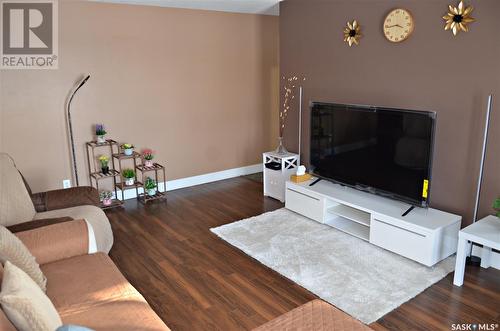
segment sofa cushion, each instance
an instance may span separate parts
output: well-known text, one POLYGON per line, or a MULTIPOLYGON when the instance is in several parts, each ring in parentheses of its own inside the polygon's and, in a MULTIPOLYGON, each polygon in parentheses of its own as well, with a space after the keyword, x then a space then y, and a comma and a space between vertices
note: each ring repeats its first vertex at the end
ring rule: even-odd
POLYGON ((13 233, 14 233, 31 230, 50 225, 56 224, 73 221, 74 219, 70 217, 60 217, 58 218, 44 219, 40 219, 29 221, 30 222, 21 223, 6 227, 13 233))
POLYGON ((54 304, 56 308, 62 314, 66 311, 71 311, 85 309, 93 305, 129 297, 142 297, 139 293, 124 277, 106 254, 101 253, 79 256, 43 265, 42 270, 46 275, 48 280, 47 289, 47 294, 54 304))
POLYGON ((81 206, 61 209, 38 213, 35 215, 35 219, 41 219, 65 217, 70 217, 74 219, 84 219, 90 223, 93 229, 95 235, 97 246, 97 250, 108 254, 113 244, 113 233, 108 219, 104 212, 99 207, 87 205, 85 206, 81 206))
POLYGON ((92 306, 85 309, 64 312, 61 316, 64 323, 83 325, 94 330, 105 331, 113 331, 117 330, 124 331, 135 331, 139 330, 148 331, 165 331, 170 330, 160 318, 155 313, 150 307, 147 302, 137 298, 129 298, 92 306))
MULTIPOLYGON (((5 331, 16 331, 15 327, 12 324, 5 315, 5 314, 1 308, 0 311, 0 330, 5 331)), ((2 283, 3 273, 3 266, 0 262, 0 284, 2 283)), ((0 289, 1 291, 1 287, 0 285, 0 289)))
POLYGON ((78 206, 89 205, 100 206, 99 193, 96 188, 88 186, 80 186, 65 189, 61 189, 43 192, 46 200, 46 209, 42 211, 47 211, 66 208, 74 207, 78 206))
POLYGON ((75 324, 98 330, 169 330, 150 307, 142 296, 124 277, 106 254, 97 253, 89 255, 80 256, 43 265, 42 268, 48 279, 47 294, 54 304, 65 324, 75 324))
POLYGON ((6 226, 27 222, 32 220, 36 212, 34 206, 20 174, 16 168, 11 158, 6 153, 0 153, 0 224, 6 226))
POLYGON ((45 291, 47 280, 34 257, 20 239, 13 234, 7 229, 0 225, 0 262, 5 264, 5 261, 9 261, 21 269, 33 279, 43 291, 45 291))
POLYGON ((36 258, 37 262, 43 265, 52 262, 76 256, 85 255, 89 253, 89 245, 90 241, 89 234, 89 226, 85 220, 75 220, 73 221, 54 224, 32 230, 19 232, 15 234, 24 244, 32 255, 36 258))
POLYGON ((5 266, 0 295, 0 303, 4 312, 15 327, 21 331, 53 331, 62 325, 61 318, 50 300, 34 281, 23 271, 7 260, 5 266))

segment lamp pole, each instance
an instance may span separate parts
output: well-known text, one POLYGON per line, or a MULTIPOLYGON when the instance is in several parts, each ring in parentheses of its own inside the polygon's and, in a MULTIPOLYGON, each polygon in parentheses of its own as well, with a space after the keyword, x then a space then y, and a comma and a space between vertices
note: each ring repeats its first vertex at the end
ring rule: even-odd
MULTIPOLYGON (((472 222, 475 223, 477 219, 479 208, 481 192, 482 185, 484 172, 484 165, 486 158, 490 120, 492 107, 493 98, 491 94, 488 97, 486 119, 483 140, 482 152, 481 157, 480 164, 480 168, 477 185, 476 193, 476 197, 474 210, 472 222)), ((471 265, 480 265, 481 261, 480 257, 472 255, 472 251, 473 245, 471 245, 470 251, 470 255, 467 259, 467 263, 471 265)))
POLYGON ((75 146, 73 133, 73 129, 71 115, 71 104, 74 97, 78 90, 87 82, 91 75, 87 75, 86 77, 82 79, 74 90, 71 94, 69 100, 67 104, 67 117, 69 134, 71 151, 72 157, 72 162, 75 181, 77 188, 79 185, 79 180, 76 159, 75 146))
POLYGON ((302 113, 303 93, 303 87, 301 86, 299 86, 299 131, 298 148, 299 162, 298 166, 300 166, 301 158, 301 144, 302 136, 302 113))

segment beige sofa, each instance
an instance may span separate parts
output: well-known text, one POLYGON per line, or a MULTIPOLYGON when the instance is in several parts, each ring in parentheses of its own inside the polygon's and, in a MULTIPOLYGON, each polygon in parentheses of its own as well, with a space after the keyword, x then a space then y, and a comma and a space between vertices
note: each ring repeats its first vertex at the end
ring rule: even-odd
POLYGON ((0 153, 0 224, 15 232, 75 219, 84 219, 90 223, 94 232, 98 251, 108 253, 113 245, 113 237, 110 223, 103 211, 98 207, 99 201, 97 190, 89 187, 79 187, 63 190, 57 190, 32 194, 30 188, 16 167, 13 160, 6 153, 0 153))
MULTIPOLYGON (((23 242, 35 257, 47 279, 47 295, 53 303, 59 313, 64 324, 71 324, 84 326, 96 330, 115 330, 128 331, 137 330, 152 331, 169 329, 155 313, 141 295, 124 277, 106 254, 101 252, 93 253, 91 233, 87 222, 83 220, 75 220, 67 222, 54 224, 16 233, 17 237, 23 242)), ((0 309, 0 331, 10 331, 16 329, 0 309)), ((2 269, 0 264, 0 281, 2 269)))

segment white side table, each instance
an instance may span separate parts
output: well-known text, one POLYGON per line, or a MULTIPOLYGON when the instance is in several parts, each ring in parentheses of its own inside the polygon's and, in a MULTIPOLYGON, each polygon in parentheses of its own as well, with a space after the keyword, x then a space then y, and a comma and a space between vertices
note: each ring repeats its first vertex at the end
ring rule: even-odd
POLYGON ((493 216, 488 216, 466 227, 459 232, 459 237, 454 278, 454 285, 458 286, 462 286, 464 277, 465 265, 466 258, 472 243, 475 243, 483 245, 483 249, 481 259, 481 267, 486 268, 490 266, 491 249, 500 249, 500 218, 493 216))
POLYGON ((293 153, 279 154, 275 152, 267 152, 263 154, 263 177, 264 186, 263 190, 265 196, 268 196, 284 202, 285 200, 286 181, 289 180, 291 175, 296 173, 297 168, 300 164, 299 155, 293 153), (280 169, 276 170, 270 169, 266 167, 266 164, 271 162, 280 163, 280 169))

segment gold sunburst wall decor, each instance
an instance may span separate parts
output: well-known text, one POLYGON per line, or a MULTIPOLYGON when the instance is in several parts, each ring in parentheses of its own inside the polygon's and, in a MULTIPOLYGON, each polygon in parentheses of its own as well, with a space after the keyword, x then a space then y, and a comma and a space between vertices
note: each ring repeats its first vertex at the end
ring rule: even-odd
POLYGON ((354 45, 353 44, 357 45, 359 44, 359 40, 362 36, 361 32, 361 28, 359 24, 356 20, 353 20, 351 24, 351 22, 347 22, 347 26, 344 29, 344 41, 350 46, 354 45))
POLYGON ((455 36, 461 31, 468 32, 469 30, 468 24, 476 21, 470 15, 473 10, 473 6, 465 6, 463 1, 460 1, 457 6, 448 5, 449 11, 443 18, 445 21, 445 30, 451 30, 455 36))

